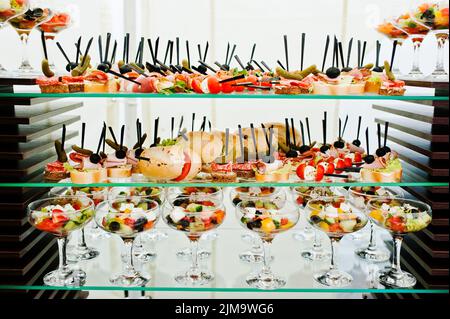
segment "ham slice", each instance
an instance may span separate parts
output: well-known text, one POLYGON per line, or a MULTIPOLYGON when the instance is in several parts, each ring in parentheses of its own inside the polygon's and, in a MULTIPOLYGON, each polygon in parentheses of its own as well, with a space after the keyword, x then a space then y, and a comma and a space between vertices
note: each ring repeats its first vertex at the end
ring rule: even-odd
POLYGON ((107 168, 117 167, 120 166, 125 165, 127 164, 127 160, 126 156, 124 159, 119 159, 114 155, 116 154, 109 154, 107 157, 107 158, 104 163, 104 167, 107 168))
POLYGON ((90 169, 88 170, 96 169, 101 169, 102 167, 102 165, 98 163, 99 164, 95 164, 90 161, 89 157, 84 157, 83 160, 82 165, 82 169, 90 169))
POLYGON ((361 154, 364 154, 365 150, 363 148, 359 147, 356 146, 350 143, 346 143, 348 144, 346 145, 348 150, 352 153, 356 153, 357 152, 361 154))
POLYGON ((383 157, 377 157, 374 162, 370 164, 363 164, 362 167, 368 169, 382 169, 386 167, 386 159, 383 157))

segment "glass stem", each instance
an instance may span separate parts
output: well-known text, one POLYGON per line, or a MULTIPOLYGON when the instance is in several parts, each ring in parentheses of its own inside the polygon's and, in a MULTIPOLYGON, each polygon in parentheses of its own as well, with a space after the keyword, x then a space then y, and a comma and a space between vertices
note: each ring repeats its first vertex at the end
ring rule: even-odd
POLYGON ((87 248, 85 237, 85 233, 84 228, 82 229, 81 230, 78 242, 78 247, 81 248, 87 248))
POLYGON ((404 238, 400 236, 396 236, 394 238, 393 245, 394 255, 393 253, 392 269, 397 273, 402 273, 400 261, 401 255, 401 247, 403 239, 404 238))
POLYGON ((370 222, 370 239, 368 249, 373 251, 376 250, 377 245, 376 241, 375 230, 374 224, 371 220, 370 222))
POLYGON ((314 230, 314 236, 313 249, 316 250, 316 251, 321 249, 322 247, 321 240, 319 238, 319 232, 316 230, 314 230))
POLYGON ((28 42, 29 36, 27 33, 23 33, 19 35, 21 36, 20 37, 22 45, 22 61, 20 69, 21 68, 25 68, 25 69, 30 67, 30 64, 28 54, 28 42))
POLYGON ((414 40, 413 45, 414 52, 413 59, 413 63, 411 73, 421 73, 420 66, 420 53, 421 41, 414 40))
POLYGON ((64 273, 68 272, 67 257, 66 251, 67 245, 67 237, 57 238, 59 257, 59 265, 58 270, 60 273, 64 273))
POLYGON ((124 265, 124 269, 125 273, 135 273, 133 257, 133 247, 134 239, 123 239, 125 247, 126 261, 126 262, 124 265))
POLYGON ((340 240, 339 238, 330 238, 331 242, 331 259, 330 270, 334 270, 337 269, 336 256, 336 254, 337 246, 340 240))
POLYGON ((263 261, 263 265, 262 272, 266 273, 270 273, 270 269, 271 253, 272 238, 265 238, 267 239, 263 239, 263 254, 264 258, 263 261))
POLYGON ((198 242, 199 238, 195 239, 190 239, 191 252, 191 256, 192 260, 191 269, 195 271, 198 270, 199 265, 198 264, 198 246, 199 246, 198 242))
POLYGON ((438 47, 437 54, 437 60, 436 67, 434 73, 441 73, 445 74, 446 72, 444 66, 444 61, 445 45, 449 36, 446 34, 438 34, 436 35, 438 47))

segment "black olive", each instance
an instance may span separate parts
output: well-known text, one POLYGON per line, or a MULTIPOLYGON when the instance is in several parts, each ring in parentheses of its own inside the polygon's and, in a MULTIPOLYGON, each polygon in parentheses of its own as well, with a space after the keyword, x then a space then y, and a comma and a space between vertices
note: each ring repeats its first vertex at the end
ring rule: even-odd
POLYGON ((32 15, 36 18, 38 18, 42 17, 44 13, 43 9, 39 8, 37 8, 32 11, 32 15))
POLYGON ((103 152, 100 152, 100 155, 102 159, 106 159, 107 158, 107 154, 103 152))
POLYGON ((341 140, 340 140, 338 141, 337 141, 333 144, 335 148, 339 149, 343 149, 345 147, 345 143, 341 140))
POLYGON ((117 151, 116 152, 115 154, 118 159, 124 159, 126 156, 126 152, 122 149, 121 149, 117 151))
POLYGON ((253 208, 255 207, 255 203, 252 201, 246 201, 244 206, 246 207, 253 208))
POLYGON ((333 79, 338 77, 341 73, 341 72, 338 68, 334 67, 332 67, 327 69, 326 74, 329 78, 333 79))
POLYGON ((371 71, 375 72, 379 72, 379 73, 383 72, 383 69, 379 66, 376 67, 372 69, 374 70, 371 71))
POLYGON ((289 158, 294 158, 298 157, 298 153, 297 152, 293 150, 289 150, 286 154, 286 157, 289 158))
POLYGON ((136 158, 140 157, 140 156, 144 150, 142 149, 136 149, 135 152, 135 156, 136 158))
POLYGON ((236 207, 242 200, 238 198, 234 198, 233 201, 233 203, 236 207))
POLYGON ((348 72, 352 71, 352 68, 350 67, 344 67, 342 70, 342 72, 348 72))
POLYGON ((299 150, 301 154, 302 154, 310 150, 310 147, 307 145, 302 145, 299 150))
POLYGON ((173 203, 173 205, 177 207, 181 207, 182 205, 187 203, 190 200, 186 199, 176 199, 173 203))
POLYGON ((90 162, 94 164, 96 164, 100 163, 101 159, 102 159, 100 155, 96 154, 92 154, 89 159, 90 159, 90 162))
POLYGON ((324 145, 320 148, 320 152, 325 153, 331 148, 327 145, 324 145))
POLYGON ((119 231, 121 226, 119 225, 121 224, 115 221, 111 222, 109 225, 109 229, 113 232, 119 231))
POLYGON ((203 74, 207 72, 207 68, 203 65, 199 65, 197 68, 199 72, 203 74))
POLYGON ((184 228, 185 228, 189 227, 190 223, 189 220, 185 219, 184 219, 182 220, 178 223, 178 224, 184 228))
POLYGON ((361 145, 361 141, 359 140, 355 140, 351 143, 354 145, 358 147, 362 146, 361 145))
POLYGON ((368 155, 364 157, 364 161, 368 164, 370 164, 374 162, 375 160, 374 156, 370 155, 368 155))
POLYGON ((134 228, 139 232, 142 232, 144 229, 145 224, 147 224, 147 219, 145 217, 141 217, 136 220, 134 224, 134 228))
POLYGON ((130 66, 125 64, 125 66, 124 64, 121 68, 120 66, 120 72, 121 74, 125 74, 131 72, 132 72, 132 70, 130 66))
POLYGON ((316 224, 322 221, 322 220, 318 215, 314 215, 310 217, 311 222, 312 222, 316 224))
POLYGON ((68 63, 66 66, 66 71, 69 72, 77 67, 78 65, 77 63, 71 62, 72 63, 68 63))
POLYGON ((110 70, 110 69, 109 65, 105 63, 102 63, 98 65, 97 69, 106 73, 110 70))
POLYGON ((384 149, 385 148, 379 148, 378 150, 377 148, 376 155, 379 157, 384 157, 382 156, 386 155, 386 153, 384 149))
POLYGON ((391 151, 391 150, 388 146, 384 146, 382 149, 383 149, 385 153, 390 153, 391 151))

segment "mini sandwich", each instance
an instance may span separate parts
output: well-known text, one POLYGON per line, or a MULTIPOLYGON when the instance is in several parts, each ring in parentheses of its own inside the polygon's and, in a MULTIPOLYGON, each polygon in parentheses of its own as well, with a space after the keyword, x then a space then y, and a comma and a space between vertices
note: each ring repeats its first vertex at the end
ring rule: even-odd
POLYGON ((118 82, 114 79, 110 79, 107 74, 101 71, 97 70, 92 70, 89 74, 85 76, 84 89, 85 93, 108 93, 117 92, 120 86, 118 82))
POLYGON ((73 77, 71 76, 65 76, 61 77, 61 82, 68 85, 69 92, 71 93, 75 93, 84 92, 84 77, 82 76, 73 77))
MULTIPOLYGON (((44 173, 44 180, 51 182, 57 182, 64 179, 68 178, 70 175, 65 166, 68 160, 67 156, 62 143, 59 141, 55 141, 55 148, 57 155, 57 159, 55 162, 49 163, 46 165, 44 173)), ((62 137, 64 138, 65 133, 62 137)))
POLYGON ((397 183, 401 182, 402 178, 402 172, 403 172, 401 163, 394 153, 389 153, 382 157, 377 157, 373 163, 369 164, 363 164, 360 172, 362 181, 366 182, 383 183, 397 183))
POLYGON ((283 164, 282 161, 277 160, 272 163, 268 163, 258 162, 253 165, 253 168, 255 172, 255 177, 257 182, 279 182, 288 181, 290 176, 291 168, 291 164, 283 164))
POLYGON ((123 144, 124 137, 125 131, 125 125, 123 125, 121 129, 120 144, 116 140, 114 133, 111 127, 109 128, 113 138, 113 142, 107 138, 106 143, 115 150, 115 152, 107 155, 106 159, 104 160, 103 165, 107 170, 108 178, 111 181, 122 181, 127 180, 131 177, 132 173, 132 169, 133 165, 128 163, 127 154, 128 150, 123 144))
POLYGON ((55 77, 51 78, 40 78, 36 80, 36 84, 38 84, 42 93, 46 94, 61 93, 69 93, 69 86, 63 82, 59 81, 59 78, 55 77))

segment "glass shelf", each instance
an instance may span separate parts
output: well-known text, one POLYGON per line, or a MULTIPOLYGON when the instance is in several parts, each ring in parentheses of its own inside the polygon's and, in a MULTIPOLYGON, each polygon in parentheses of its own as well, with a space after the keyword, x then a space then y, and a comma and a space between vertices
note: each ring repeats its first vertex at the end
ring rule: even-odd
POLYGON ((76 93, 54 94, 44 94, 37 92, 27 93, 29 92, 22 92, 18 93, 0 93, 0 98, 128 98, 132 98, 137 99, 142 98, 165 99, 280 99, 303 100, 392 100, 415 101, 449 101, 449 96, 419 95, 391 96, 371 95, 316 95, 312 94, 294 95, 258 94, 260 93, 250 94, 174 94, 166 95, 162 94, 122 93, 76 93))
MULTIPOLYGON (((361 240, 353 240, 349 235, 343 239, 340 245, 337 258, 339 267, 353 276, 353 283, 350 287, 335 289, 322 286, 314 281, 313 274, 329 267, 329 261, 311 262, 303 259, 300 254, 302 250, 311 246, 311 241, 297 241, 291 235, 304 227, 306 221, 302 221, 292 230, 276 237, 271 250, 274 257, 272 264, 273 271, 287 280, 287 284, 284 288, 273 291, 260 290, 248 287, 245 282, 246 276, 261 266, 242 263, 237 254, 251 248, 251 244, 242 240, 241 236, 247 231, 239 225, 231 207, 224 224, 217 230, 218 238, 212 241, 202 239, 200 247, 211 251, 211 258, 201 261, 202 267, 207 267, 215 276, 214 282, 208 286, 194 287, 179 286, 174 279, 175 274, 188 268, 190 261, 177 258, 176 252, 189 246, 186 236, 169 228, 161 221, 156 228, 160 231, 166 233, 168 237, 158 242, 147 242, 145 247, 156 252, 158 256, 152 261, 145 264, 135 263, 137 268, 144 271, 152 277, 148 286, 130 288, 110 285, 109 278, 121 269, 120 253, 122 246, 121 240, 116 236, 106 239, 92 241, 88 235, 88 245, 98 249, 101 253, 96 259, 78 263, 79 267, 87 273, 87 281, 85 287, 73 288, 59 288, 44 286, 39 282, 35 285, 0 284, 0 290, 80 290, 89 291, 89 298, 123 298, 123 291, 140 291, 153 298, 164 298, 176 294, 177 298, 192 297, 196 292, 202 296, 206 293, 215 298, 242 297, 247 293, 253 298, 264 298, 269 292, 279 297, 288 297, 305 298, 319 295, 323 298, 361 298, 365 295, 381 293, 448 294, 449 290, 416 288, 406 289, 385 289, 376 282, 375 275, 378 270, 386 267, 389 263, 374 264, 361 260, 354 254, 354 250, 367 244, 369 232, 368 228, 363 230, 361 240)), ((385 243, 390 240, 389 234, 383 230, 377 229, 379 235, 378 244, 388 250, 385 243)), ((330 249, 328 237, 321 233, 321 238, 325 248, 330 249)), ((76 241, 75 234, 71 240, 76 241)))

